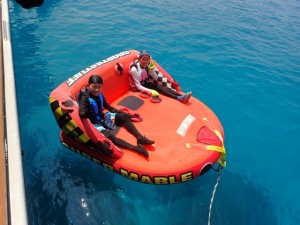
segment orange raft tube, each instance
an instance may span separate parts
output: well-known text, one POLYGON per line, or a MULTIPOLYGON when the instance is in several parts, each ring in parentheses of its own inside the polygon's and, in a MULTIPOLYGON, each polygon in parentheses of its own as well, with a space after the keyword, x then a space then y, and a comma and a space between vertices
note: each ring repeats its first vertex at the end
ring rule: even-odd
MULTIPOLYGON (((131 92, 129 84, 129 71, 130 65, 138 56, 136 49, 122 52, 92 65, 79 72, 68 79, 51 92, 49 99, 52 111, 61 130, 60 137, 62 144, 74 152, 80 154, 104 167, 125 177, 139 182, 151 184, 174 184, 189 181, 205 173, 218 162, 223 168, 226 164, 225 159, 224 136, 222 125, 214 113, 205 105, 192 96, 188 103, 184 104, 176 100, 160 95, 162 101, 154 104, 149 98, 145 98, 138 92, 131 92), (149 158, 147 159, 133 151, 121 148, 116 146, 99 132, 88 119, 80 119, 77 97, 80 90, 84 89, 90 76, 95 74, 102 75, 104 82, 103 93, 109 103, 116 108, 120 109, 125 108, 130 112, 139 114, 144 121, 134 123, 139 131, 151 139, 155 140, 155 144, 148 146, 143 146, 149 151, 149 158), (107 151, 114 152, 109 156, 103 152, 107 151)), ((116 128, 116 136, 134 144, 136 140, 124 127, 116 128)), ((174 84, 172 77, 156 62, 156 70, 174 84)), ((180 90, 179 84, 175 89, 180 90)))

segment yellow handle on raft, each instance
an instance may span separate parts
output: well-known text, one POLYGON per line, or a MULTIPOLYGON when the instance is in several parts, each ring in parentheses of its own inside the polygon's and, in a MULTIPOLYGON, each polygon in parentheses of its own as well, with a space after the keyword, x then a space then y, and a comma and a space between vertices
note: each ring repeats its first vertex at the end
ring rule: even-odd
POLYGON ((208 150, 216 151, 220 153, 221 153, 220 158, 219 156, 218 162, 221 166, 225 167, 226 165, 226 152, 224 146, 222 147, 211 145, 207 145, 206 148, 208 150))

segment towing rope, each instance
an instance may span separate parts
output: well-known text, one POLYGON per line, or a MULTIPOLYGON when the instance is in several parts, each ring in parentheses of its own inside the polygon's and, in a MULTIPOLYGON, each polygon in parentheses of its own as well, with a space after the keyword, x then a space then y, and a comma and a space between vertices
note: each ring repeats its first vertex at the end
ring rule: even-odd
POLYGON ((210 225, 211 219, 211 215, 212 207, 215 195, 219 182, 221 175, 221 171, 223 168, 220 164, 217 170, 214 170, 218 172, 218 177, 217 179, 213 190, 211 199, 209 209, 208 221, 208 225, 210 225))

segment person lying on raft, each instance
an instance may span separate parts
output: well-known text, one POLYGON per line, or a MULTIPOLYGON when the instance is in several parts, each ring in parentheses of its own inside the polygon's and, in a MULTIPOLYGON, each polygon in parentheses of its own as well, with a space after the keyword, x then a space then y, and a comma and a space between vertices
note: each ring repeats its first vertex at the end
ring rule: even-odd
POLYGON ((155 72, 155 68, 154 64, 151 60, 150 52, 146 50, 142 50, 139 55, 138 59, 131 65, 130 70, 131 75, 130 78, 130 85, 133 89, 135 88, 140 91, 146 92, 150 95, 155 96, 153 97, 158 97, 160 93, 168 97, 170 97, 183 103, 187 103, 192 94, 192 92, 188 92, 183 95, 174 90, 170 88, 159 85, 157 82, 151 82, 151 77, 154 81, 158 81, 158 76, 155 72))
POLYGON ((154 141, 149 139, 141 134, 134 125, 130 119, 130 115, 109 105, 106 100, 102 93, 103 84, 103 80, 101 76, 95 75, 91 75, 88 82, 87 86, 86 91, 82 91, 79 95, 79 116, 82 118, 88 118, 99 131, 106 137, 112 141, 115 145, 136 151, 137 152, 148 158, 148 151, 141 145, 149 145, 154 144, 154 141), (137 138, 137 146, 131 144, 113 135, 111 131, 117 126, 124 126, 137 138), (103 112, 103 107, 109 111, 105 114, 103 112))

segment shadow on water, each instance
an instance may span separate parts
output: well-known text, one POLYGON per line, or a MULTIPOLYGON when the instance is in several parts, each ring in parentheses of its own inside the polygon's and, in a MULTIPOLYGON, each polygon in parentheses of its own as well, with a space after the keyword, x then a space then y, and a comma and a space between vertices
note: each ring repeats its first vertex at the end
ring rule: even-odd
POLYGON ((22 147, 25 151, 23 159, 25 167, 24 169, 26 197, 29 223, 34 225, 45 224, 55 224, 59 225, 72 224, 102 224, 110 218, 114 218, 113 211, 122 211, 122 209, 118 208, 121 204, 117 194, 118 188, 113 181, 114 174, 63 147, 59 141, 48 141, 43 138, 47 135, 47 131, 38 129, 31 133, 23 134, 23 142, 22 147), (111 210, 107 212, 107 208, 111 208, 111 204, 115 207, 111 210), (97 216, 88 216, 94 211, 97 216))
POLYGON ((244 178, 239 174, 235 174, 224 171, 224 174, 222 175, 220 185, 216 194, 212 214, 212 224, 241 224, 245 225, 256 224, 270 224, 274 225, 279 224, 277 219, 276 210, 276 206, 275 202, 268 189, 265 188, 258 185, 257 186, 252 182, 244 178))
MULTIPOLYGON (((208 219, 209 207, 213 189, 217 176, 213 171, 192 181, 186 183, 175 185, 159 186, 147 185, 125 180, 120 183, 126 199, 123 204, 127 211, 126 220, 123 224, 137 224, 147 225, 153 224, 153 220, 158 225, 168 224, 170 225, 189 224, 193 225, 208 224, 208 219)), ((245 225, 258 224, 271 224, 273 225, 280 224, 277 217, 277 206, 269 191, 265 187, 257 186, 251 182, 247 181, 242 177, 224 170, 215 196, 212 209, 211 222, 212 225, 222 224, 235 225, 241 224, 245 225)))
MULTIPOLYGON (((58 128, 53 117, 49 119, 47 115, 52 116, 49 107, 44 107, 38 112, 44 114, 45 118, 36 119, 36 115, 32 114, 28 123, 32 129, 26 129, 26 122, 22 123, 25 132, 21 132, 22 146, 24 153, 23 160, 29 224, 83 224, 94 225, 98 224, 147 225, 152 225, 154 220, 156 225, 175 225, 188 224, 192 225, 207 224, 210 200, 213 189, 218 175, 212 170, 200 177, 189 182, 175 185, 157 186, 135 182, 113 173, 62 146, 58 137, 58 128)), ((234 225, 241 224, 245 225, 256 224, 270 224, 275 225, 280 224, 277 217, 278 209, 274 199, 269 190, 242 176, 242 172, 231 172, 229 168, 224 168, 215 197, 212 212, 211 224, 234 225)), ((289 213, 291 209, 284 209, 289 213)))
MULTIPOLYGON (((60 145, 58 138, 53 141, 43 138, 47 136, 47 130, 39 128, 31 133, 23 134, 23 148, 25 152, 23 159, 25 167, 24 171, 28 213, 29 220, 31 225, 40 224, 87 224, 91 225, 102 224, 143 225, 154 224, 161 225, 166 224, 171 225, 188 224, 192 225, 207 224, 210 200, 214 185, 218 175, 212 171, 190 182, 174 185, 158 186, 139 183, 122 177, 109 171, 60 145)), ((214 200, 211 219, 211 224, 235 225, 240 224, 246 225, 255 224, 279 224, 276 215, 276 206, 268 190, 249 181, 238 174, 232 173, 225 169, 222 173, 221 179, 214 200)))
POLYGON ((19 4, 24 8, 27 9, 34 7, 38 7, 41 6, 44 2, 44 0, 14 0, 19 4))

